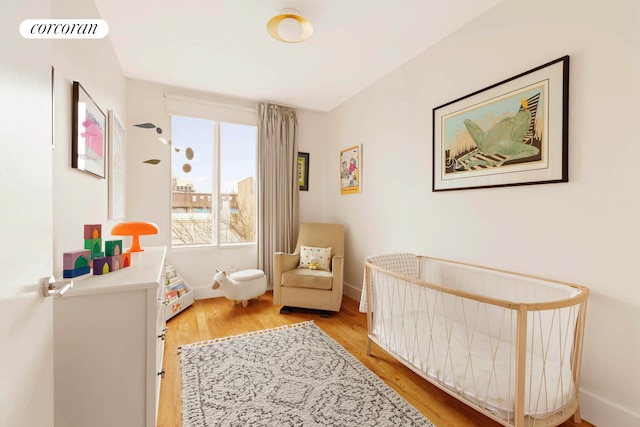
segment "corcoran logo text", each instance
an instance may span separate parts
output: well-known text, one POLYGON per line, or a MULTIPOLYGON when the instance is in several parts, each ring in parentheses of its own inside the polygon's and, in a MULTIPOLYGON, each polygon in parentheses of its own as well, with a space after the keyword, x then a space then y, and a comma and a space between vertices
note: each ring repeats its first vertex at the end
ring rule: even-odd
POLYGON ((28 19, 21 22, 19 29, 20 33, 24 38, 31 39, 102 39, 108 35, 109 27, 105 20, 98 19, 28 19))

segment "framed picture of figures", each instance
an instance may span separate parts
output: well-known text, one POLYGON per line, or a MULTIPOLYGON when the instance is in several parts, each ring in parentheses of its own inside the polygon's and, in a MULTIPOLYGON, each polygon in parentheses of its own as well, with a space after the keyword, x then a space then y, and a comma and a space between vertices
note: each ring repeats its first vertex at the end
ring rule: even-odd
POLYGON ((433 109, 433 170, 432 191, 441 191, 547 183, 568 182, 568 103, 569 57, 565 56, 433 109))
POLYGON ((340 151, 340 194, 359 194, 361 190, 362 177, 361 172, 362 168, 361 159, 361 145, 356 145, 340 151))

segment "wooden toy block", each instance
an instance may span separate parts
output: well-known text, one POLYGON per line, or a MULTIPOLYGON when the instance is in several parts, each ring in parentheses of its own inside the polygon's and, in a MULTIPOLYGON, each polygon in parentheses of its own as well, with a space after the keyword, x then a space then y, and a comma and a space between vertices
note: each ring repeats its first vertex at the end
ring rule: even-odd
POLYGON ((73 269, 67 270, 63 270, 63 278, 71 278, 90 273, 90 268, 88 264, 86 267, 81 267, 73 269))
POLYGON ((93 260, 97 258, 100 258, 105 256, 105 253, 103 252, 97 252, 95 253, 91 253, 91 258, 90 267, 93 268, 93 260))
POLYGON ((132 253, 126 252, 122 254, 122 259, 121 268, 125 268, 130 266, 131 264, 131 254, 132 253))
POLYGON ((86 249, 90 250, 92 254, 97 253, 101 253, 102 251, 102 238, 95 238, 93 239, 85 239, 84 244, 85 249, 86 249))
POLYGON ((100 275, 108 273, 112 271, 112 267, 111 263, 112 261, 112 257, 101 257, 93 259, 93 275, 100 275))
POLYGON ((112 270, 110 271, 116 271, 122 268, 122 255, 115 255, 111 257, 112 259, 112 264, 111 262, 112 270))
POLYGON ((91 254, 89 250, 77 250, 79 251, 65 252, 63 255, 63 270, 71 270, 83 267, 89 267, 91 259, 91 254))
POLYGON ((84 238, 85 240, 90 239, 102 238, 102 225, 100 224, 85 224, 84 227, 84 238))
POLYGON ((122 241, 121 239, 119 240, 113 240, 105 241, 105 250, 106 256, 110 256, 121 255, 122 253, 122 241))

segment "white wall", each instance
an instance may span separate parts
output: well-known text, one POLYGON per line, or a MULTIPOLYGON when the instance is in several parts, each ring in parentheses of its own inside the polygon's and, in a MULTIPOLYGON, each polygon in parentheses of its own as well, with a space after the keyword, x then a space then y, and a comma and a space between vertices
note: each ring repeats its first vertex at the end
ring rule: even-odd
MULTIPOLYGON (((55 149, 53 155, 53 210, 54 274, 58 277, 62 276, 62 261, 63 253, 84 248, 83 224, 102 224, 103 240, 111 238, 110 231, 113 225, 121 220, 114 221, 108 219, 108 174, 105 180, 71 168, 71 138, 72 82, 78 80, 106 115, 109 109, 113 109, 123 122, 126 123, 126 108, 125 79, 108 37, 104 39, 82 40, 54 40, 53 45, 53 52, 55 72, 55 113, 54 117, 55 135, 55 149)), ((94 2, 79 0, 53 0, 53 17, 66 19, 99 18, 94 2)))
MULTIPOLYGON (((127 207, 128 220, 155 222, 161 232, 154 236, 144 236, 141 245, 171 245, 170 219, 171 149, 158 141, 158 135, 152 130, 137 128, 134 124, 150 122, 162 128, 164 137, 171 139, 170 117, 165 107, 165 95, 198 101, 203 108, 223 109, 218 113, 233 114, 234 109, 255 109, 256 101, 226 97, 214 94, 129 79, 127 83, 127 109, 128 113, 127 140, 128 144, 127 159, 127 207), (142 163, 151 158, 162 160, 157 166, 142 163)), ((242 245, 231 247, 209 247, 169 249, 167 259, 195 290, 195 297, 199 299, 220 296, 222 292, 210 290, 211 281, 216 269, 231 271, 257 267, 257 245, 242 245)), ((300 131, 299 140, 299 150, 311 152, 310 191, 301 194, 302 219, 317 219, 322 205, 322 197, 313 197, 322 191, 321 168, 313 169, 314 151, 320 151, 326 139, 327 114, 310 111, 296 110, 300 131)))
POLYGON ((408 251, 526 273, 587 285, 592 292, 589 302, 581 384, 583 417, 597 425, 640 426, 640 384, 637 363, 640 358, 640 291, 636 270, 640 233, 637 171, 633 161, 640 156, 637 127, 640 112, 640 60, 639 3, 632 0, 616 0, 606 3, 575 0, 505 1, 440 43, 420 55, 329 113, 327 142, 324 220, 346 224, 345 280, 352 295, 357 293, 362 282, 365 255, 396 251, 408 251), (432 147, 432 108, 565 55, 570 55, 569 183, 431 193, 432 147), (337 158, 339 150, 359 143, 363 144, 363 194, 340 197, 338 189, 337 158))
POLYGON ((298 109, 296 113, 298 122, 299 138, 298 148, 299 152, 309 152, 309 182, 308 191, 301 191, 299 196, 300 222, 321 222, 323 218, 323 206, 322 202, 324 198, 326 183, 333 179, 331 173, 327 174, 325 168, 326 162, 326 143, 328 131, 328 114, 298 109))

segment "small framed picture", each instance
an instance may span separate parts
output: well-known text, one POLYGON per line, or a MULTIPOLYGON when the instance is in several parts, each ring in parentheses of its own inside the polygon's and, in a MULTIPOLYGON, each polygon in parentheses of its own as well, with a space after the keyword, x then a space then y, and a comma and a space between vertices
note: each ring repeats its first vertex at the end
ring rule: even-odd
POLYGON ((361 160, 361 145, 356 145, 340 151, 340 194, 359 194, 361 191, 361 184, 362 176, 361 171, 362 167, 361 160))
POLYGON ((309 191, 309 153, 302 152, 298 152, 298 171, 299 187, 300 191, 309 191))

